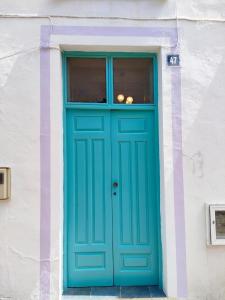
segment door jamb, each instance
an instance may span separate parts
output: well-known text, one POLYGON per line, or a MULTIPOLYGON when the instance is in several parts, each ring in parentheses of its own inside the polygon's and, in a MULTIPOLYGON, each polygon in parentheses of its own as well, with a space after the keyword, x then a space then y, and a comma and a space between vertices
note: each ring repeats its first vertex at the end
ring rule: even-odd
MULTIPOLYGON (((67 234, 67 202, 67 182, 66 178, 67 170, 67 138, 66 113, 67 109, 78 109, 80 108, 85 109, 85 105, 89 109, 98 109, 102 108, 95 104, 81 105, 67 103, 67 89, 68 81, 66 61, 67 57, 102 57, 106 58, 110 56, 129 58, 144 57, 149 57, 153 58, 153 78, 154 104, 146 105, 146 109, 155 111, 154 117, 155 125, 155 141, 156 172, 156 195, 157 217, 157 226, 158 246, 159 256, 158 254, 158 261, 159 287, 162 288, 163 284, 162 251, 161 229, 160 206, 160 166, 159 143, 159 126, 158 103, 158 58, 156 53, 136 52, 87 52, 67 51, 63 51, 62 54, 63 95, 63 168, 63 190, 64 194, 63 201, 63 290, 68 289, 67 283, 68 281, 67 276, 68 272, 67 267, 67 243, 68 239, 67 234)), ((129 106, 129 109, 145 109, 145 105, 142 105, 134 107, 129 106)), ((125 107, 123 108, 121 104, 119 109, 125 109, 125 107)), ((106 109, 111 107, 104 105, 106 109)))

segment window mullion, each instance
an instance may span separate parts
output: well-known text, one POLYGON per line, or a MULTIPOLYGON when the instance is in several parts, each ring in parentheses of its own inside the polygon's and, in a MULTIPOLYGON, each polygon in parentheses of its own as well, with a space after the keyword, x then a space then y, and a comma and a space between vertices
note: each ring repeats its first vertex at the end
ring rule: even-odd
POLYGON ((111 56, 108 56, 107 59, 107 89, 108 103, 109 105, 113 104, 113 60, 111 56))

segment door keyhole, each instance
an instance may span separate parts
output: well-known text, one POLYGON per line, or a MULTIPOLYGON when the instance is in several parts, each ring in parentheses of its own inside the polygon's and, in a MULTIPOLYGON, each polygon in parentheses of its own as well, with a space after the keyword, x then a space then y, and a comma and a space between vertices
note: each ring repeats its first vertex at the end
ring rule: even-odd
POLYGON ((113 185, 114 188, 117 188, 118 187, 118 183, 116 182, 114 182, 113 185))

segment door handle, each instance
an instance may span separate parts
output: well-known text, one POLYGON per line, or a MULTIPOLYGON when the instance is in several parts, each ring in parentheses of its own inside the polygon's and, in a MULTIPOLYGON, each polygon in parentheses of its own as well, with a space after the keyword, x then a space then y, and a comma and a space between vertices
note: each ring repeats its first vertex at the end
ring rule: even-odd
POLYGON ((114 182, 113 185, 114 188, 117 188, 118 187, 118 183, 116 182, 114 182))

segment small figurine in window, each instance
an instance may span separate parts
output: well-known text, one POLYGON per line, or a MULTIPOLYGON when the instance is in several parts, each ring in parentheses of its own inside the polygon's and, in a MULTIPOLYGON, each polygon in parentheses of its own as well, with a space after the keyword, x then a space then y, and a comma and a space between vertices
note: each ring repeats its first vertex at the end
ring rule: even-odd
POLYGON ((99 103, 106 103, 106 98, 101 98, 103 99, 96 99, 96 102, 99 103))
POLYGON ((123 94, 119 94, 117 97, 117 101, 120 103, 122 103, 124 101, 125 97, 123 94))
POLYGON ((127 96, 126 103, 127 104, 132 104, 133 102, 133 97, 129 96, 128 98, 127 96))

